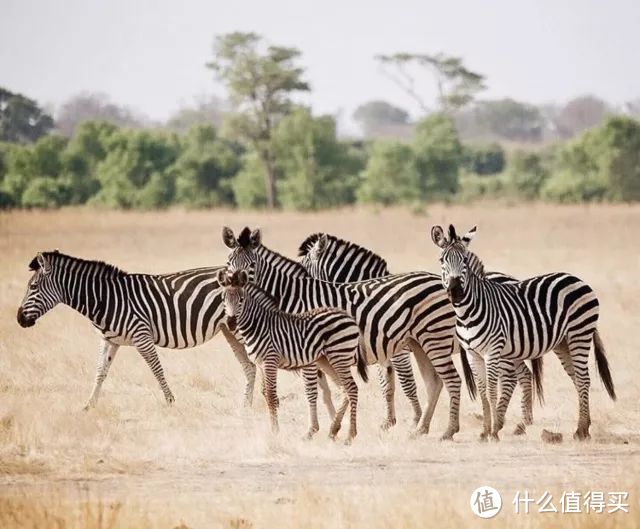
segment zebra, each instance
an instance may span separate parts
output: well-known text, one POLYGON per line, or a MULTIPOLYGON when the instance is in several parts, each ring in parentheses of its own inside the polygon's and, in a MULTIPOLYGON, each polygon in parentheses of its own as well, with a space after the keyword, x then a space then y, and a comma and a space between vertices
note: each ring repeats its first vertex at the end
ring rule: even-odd
POLYGON ((256 369, 247 356, 243 345, 225 325, 222 292, 217 279, 217 273, 222 267, 200 268, 162 275, 130 274, 102 261, 90 261, 64 254, 57 251, 37 253, 28 266, 34 272, 27 285, 27 291, 17 313, 17 321, 23 327, 31 327, 42 316, 59 303, 66 304, 91 320, 101 336, 94 387, 84 409, 96 406, 104 380, 120 346, 130 345, 135 347, 151 369, 163 392, 167 403, 174 403, 174 397, 168 385, 155 346, 178 349, 196 346, 208 341, 219 331, 223 333, 243 369, 246 380, 244 399, 246 405, 251 405, 256 369))
MULTIPOLYGON (((316 233, 307 237, 300 245, 298 255, 300 262, 312 277, 326 281, 337 283, 349 283, 391 275, 387 268, 386 261, 369 250, 331 235, 316 233)), ((395 354, 391 360, 391 367, 396 373, 402 389, 412 405, 414 413, 413 423, 415 427, 423 414, 417 394, 417 389, 412 367, 409 350, 404 350, 395 354)), ((378 377, 384 393, 387 378, 384 373, 382 366, 378 365, 378 377)), ((442 383, 439 378, 437 380, 442 388, 442 383)))
POLYGON ((588 354, 593 341, 598 372, 610 397, 616 399, 615 390, 603 344, 597 329, 599 302, 590 286, 575 276, 560 272, 537 276, 514 284, 488 281, 485 276, 483 262, 468 247, 476 232, 475 226, 461 238, 457 235, 454 226, 450 224, 447 238, 441 226, 434 226, 431 232, 432 240, 441 250, 440 258, 443 284, 455 309, 458 333, 465 350, 473 353, 474 367, 483 404, 484 424, 481 440, 490 436, 497 441, 514 385, 507 380, 501 379, 500 398, 498 403, 498 380, 503 369, 511 370, 525 359, 538 358, 553 349, 577 389, 579 404, 579 417, 574 439, 583 440, 590 438, 589 429, 590 424, 588 354))
MULTIPOLYGON (((322 280, 340 283, 354 282, 391 275, 386 260, 372 251, 357 244, 329 234, 319 232, 309 235, 301 244, 298 251, 298 256, 302 265, 312 276, 322 280)), ((515 375, 522 389, 522 399, 521 403, 522 421, 515 427, 514 434, 521 435, 526 432, 526 426, 533 424, 533 381, 537 386, 537 394, 542 404, 543 398, 541 382, 542 358, 532 360, 534 375, 522 361, 516 369, 515 375)), ((409 355, 404 352, 394 355, 392 361, 402 385, 409 384, 411 389, 404 392, 408 395, 415 394, 416 390, 409 355)), ((498 272, 487 272, 485 277, 497 282, 517 282, 517 278, 498 272)), ((463 349, 461 355, 464 363, 467 357, 463 349)), ((439 385, 438 396, 442 387, 442 381, 438 378, 439 385)), ((511 376, 509 372, 504 376, 511 376)), ((472 392, 471 397, 476 398, 472 392)))
POLYGON ((275 299, 256 285, 248 281, 248 274, 243 270, 239 270, 230 275, 224 270, 219 270, 217 277, 224 290, 223 297, 228 326, 232 330, 237 329, 243 338, 249 357, 262 370, 263 394, 268 406, 273 432, 278 431, 276 378, 278 368, 288 370, 301 370, 309 407, 309 428, 306 438, 310 439, 319 429, 316 404, 318 367, 322 368, 345 392, 345 397, 334 418, 330 430, 330 436, 335 439, 347 407, 350 406, 350 425, 347 443, 357 436, 356 418, 357 412, 358 389, 350 370, 354 364, 364 382, 368 381, 366 361, 360 347, 360 330, 353 318, 339 309, 323 308, 297 314, 289 314, 280 310, 275 299))
MULTIPOLYGON (((231 250, 226 264, 231 271, 242 270, 248 271, 250 279, 277 299, 280 310, 292 313, 323 307, 333 307, 343 309, 356 320, 363 336, 363 343, 368 363, 380 363, 385 367, 389 366, 391 358, 402 349, 410 337, 419 347, 413 350, 430 395, 437 376, 441 377, 450 396, 449 422, 442 439, 452 439, 454 434, 459 431, 459 409, 461 380, 452 361, 451 352, 455 338, 455 315, 438 276, 424 271, 390 276, 356 283, 336 284, 312 278, 301 264, 265 247, 262 243, 260 230, 243 229, 237 239, 230 228, 224 227, 222 233, 223 242, 231 250)), ((391 370, 386 369, 387 383, 385 388, 386 418, 382 426, 388 427, 396 423, 393 398, 395 389, 391 370)), ((435 403, 430 401, 417 426, 417 433, 427 433, 435 403)))

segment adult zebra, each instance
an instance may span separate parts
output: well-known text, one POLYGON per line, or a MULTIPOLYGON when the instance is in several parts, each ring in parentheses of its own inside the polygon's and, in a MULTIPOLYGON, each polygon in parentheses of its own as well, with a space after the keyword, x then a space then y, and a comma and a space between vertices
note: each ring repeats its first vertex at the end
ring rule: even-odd
MULTIPOLYGON (((280 309, 292 313, 324 307, 342 308, 355 319, 363 335, 363 342, 369 363, 380 363, 387 368, 393 356, 402 350, 408 339, 413 338, 420 348, 416 358, 422 371, 429 360, 450 394, 449 424, 442 438, 450 440, 459 429, 460 378, 451 359, 451 352, 455 338, 455 316, 439 277, 434 274, 420 272, 396 275, 356 283, 336 284, 315 279, 308 274, 302 265, 261 245, 261 231, 244 228, 237 239, 231 229, 225 227, 222 234, 225 245, 231 249, 227 264, 231 272, 245 270, 254 282, 278 300, 280 309)), ((393 384, 388 381, 385 395, 387 416, 383 426, 395 423, 393 384)), ((418 426, 418 431, 426 431, 424 425, 427 418, 424 411, 418 426)), ((384 370, 388 377, 393 374, 388 370, 384 370)), ((425 383, 429 385, 432 381, 425 378, 425 383)))
MULTIPOLYGON (((312 277, 326 281, 337 283, 345 283, 356 282, 391 275, 388 270, 386 261, 369 250, 355 244, 324 233, 317 233, 309 236, 301 243, 298 253, 301 263, 312 277)), ((414 426, 417 425, 422 415, 422 411, 417 394, 417 389, 412 367, 409 350, 404 350, 392 356, 390 368, 396 373, 402 389, 409 400, 414 411, 414 426)), ((389 378, 382 370, 382 366, 378 364, 378 376, 383 392, 387 392, 386 385, 389 378)), ((442 387, 442 382, 429 364, 430 370, 428 376, 435 378, 430 386, 437 389, 439 383, 438 395, 442 387)), ((427 414, 429 423, 433 412, 427 414)))
POLYGON ((221 330, 242 366, 246 378, 245 405, 250 405, 252 400, 256 368, 249 360, 243 346, 223 323, 224 309, 217 273, 222 267, 200 268, 162 275, 130 274, 104 262, 84 260, 54 251, 38 253, 28 266, 34 273, 28 282, 27 291, 17 314, 18 323, 23 327, 33 326, 38 319, 59 303, 66 304, 91 320, 101 335, 95 383, 85 409, 95 405, 105 378, 120 346, 131 345, 135 347, 149 366, 158 381, 168 403, 173 403, 174 397, 167 383, 155 346, 178 349, 196 346, 208 341, 221 330))
MULTIPOLYGON (((312 276, 322 280, 343 283, 359 281, 391 275, 386 260, 372 251, 357 244, 326 233, 315 233, 307 237, 301 244, 298 251, 301 263, 312 276)), ((514 434, 521 435, 526 432, 526 426, 533 424, 533 380, 535 380, 539 399, 543 399, 541 382, 542 372, 542 358, 532 360, 535 377, 524 362, 519 363, 514 374, 506 373, 505 377, 509 384, 515 385, 514 375, 522 389, 521 409, 522 413, 522 422, 515 427, 514 434)), ((394 367, 398 373, 401 384, 405 381, 413 382, 413 391, 416 391, 408 353, 394 356, 394 367)), ((517 282, 517 278, 497 272, 486 272, 486 278, 498 282, 517 282)), ((429 401, 435 408, 442 386, 442 381, 437 376, 432 386, 435 395, 429 395, 429 401)), ((461 354, 463 365, 467 362, 466 353, 462 349, 461 354)), ((475 393, 470 390, 471 398, 475 400, 475 393)), ((429 417, 433 414, 433 408, 428 412, 429 417)))
POLYGON ((309 407, 309 429, 307 435, 308 440, 319 430, 316 401, 317 395, 318 367, 322 367, 345 392, 345 398, 334 418, 329 434, 334 439, 340 427, 346 408, 350 405, 349 443, 357 434, 356 419, 358 389, 351 373, 351 366, 356 366, 363 381, 367 382, 366 360, 360 346, 360 331, 354 319, 339 309, 325 308, 297 314, 290 314, 279 310, 275 299, 248 280, 248 274, 243 270, 236 271, 230 277, 226 270, 219 270, 218 281, 224 288, 223 297, 230 330, 237 329, 244 339, 249 357, 262 371, 263 393, 268 405, 273 431, 278 431, 277 409, 278 405, 276 382, 278 369, 301 371, 305 384, 305 391, 309 407))
POLYGON ((526 359, 538 358, 548 351, 554 350, 575 386, 579 397, 579 419, 574 438, 581 440, 588 439, 590 422, 589 393, 590 381, 587 362, 590 348, 593 341, 597 367, 609 396, 615 400, 615 391, 603 345, 597 330, 599 302, 591 287, 575 276, 565 273, 553 273, 534 277, 514 284, 487 281, 482 261, 467 249, 476 231, 475 227, 461 238, 457 235, 454 227, 450 224, 448 238, 441 226, 434 226, 431 233, 433 242, 441 249, 442 280, 456 312, 458 333, 463 347, 474 355, 474 371, 477 375, 484 409, 484 437, 490 434, 497 440, 513 389, 506 384, 501 384, 500 404, 497 400, 498 381, 502 368, 512 369, 526 359))

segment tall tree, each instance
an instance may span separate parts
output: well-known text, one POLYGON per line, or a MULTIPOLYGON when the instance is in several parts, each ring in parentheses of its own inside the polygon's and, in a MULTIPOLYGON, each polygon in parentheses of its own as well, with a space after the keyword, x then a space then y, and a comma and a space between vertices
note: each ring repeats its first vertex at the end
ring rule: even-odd
POLYGON ((605 117, 610 110, 608 104, 600 98, 590 95, 575 98, 569 101, 559 112, 554 121, 556 127, 561 137, 568 138, 572 137, 586 130, 594 127, 602 123, 605 117))
POLYGON ((291 108, 291 93, 298 91, 309 91, 309 85, 302 79, 304 70, 295 64, 301 53, 298 49, 278 46, 264 46, 262 38, 254 33, 234 32, 216 37, 214 45, 214 60, 207 64, 227 87, 231 101, 235 108, 235 114, 231 116, 229 124, 234 134, 252 144, 264 167, 267 202, 269 208, 276 207, 276 163, 272 135, 275 125, 291 108))
POLYGON ((425 102, 421 90, 416 87, 416 74, 412 71, 412 67, 428 71, 435 79, 438 95, 438 104, 439 110, 449 113, 466 105, 472 100, 478 92, 484 89, 484 76, 468 69, 464 65, 461 58, 439 53, 435 55, 406 53, 402 52, 391 55, 379 55, 375 57, 382 66, 384 74, 388 77, 416 101, 422 110, 427 114, 431 110, 425 102))
POLYGON ((25 143, 34 142, 53 128, 53 119, 41 109, 35 101, 20 94, 13 93, 0 86, 0 141, 25 143))

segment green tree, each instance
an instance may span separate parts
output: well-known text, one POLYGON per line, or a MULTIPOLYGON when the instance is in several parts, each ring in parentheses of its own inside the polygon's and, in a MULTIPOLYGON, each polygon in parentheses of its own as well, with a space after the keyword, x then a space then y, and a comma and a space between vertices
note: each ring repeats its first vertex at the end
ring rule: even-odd
POLYGON ((477 175, 487 175, 496 174, 502 172, 505 166, 505 154, 503 149, 499 144, 495 144, 484 145, 472 144, 463 146, 463 165, 466 170, 477 175))
POLYGON ((239 148, 228 141, 218 137, 215 128, 211 125, 194 125, 182 140, 182 147, 181 152, 175 164, 176 182, 176 198, 177 202, 193 207, 210 207, 233 203, 233 193, 231 187, 231 178, 240 170, 240 159, 239 148))
POLYGON ((153 132, 142 130, 130 130, 122 129, 109 136, 109 149, 104 159, 97 163, 95 170, 97 178, 101 184, 100 191, 92 198, 93 202, 116 208, 149 208, 166 206, 172 201, 174 194, 175 175, 173 169, 179 150, 179 143, 176 135, 163 132, 153 132))
POLYGON ((442 113, 432 115, 417 123, 413 144, 416 161, 416 167, 419 175, 418 188, 419 197, 423 200, 449 196, 457 192, 459 171, 463 161, 463 150, 455 127, 451 118, 442 113))
POLYGON ((347 144, 340 143, 336 136, 336 123, 334 118, 330 116, 313 117, 308 109, 299 107, 281 121, 274 132, 274 151, 278 161, 277 168, 279 177, 278 190, 282 205, 288 208, 302 210, 326 208, 355 202, 355 191, 358 184, 357 176, 362 168, 359 158, 352 155, 347 144))
POLYGON ((512 153, 509 160, 508 179, 509 185, 516 194, 523 198, 531 200, 540 196, 540 192, 545 182, 549 176, 549 171, 543 160, 543 158, 539 153, 519 150, 512 153))
POLYGON ((0 141, 24 143, 34 142, 51 130, 54 124, 53 119, 41 109, 35 101, 20 94, 13 93, 0 86, 0 141))
POLYGON ((541 140, 544 127, 544 119, 539 108, 533 105, 506 98, 507 99, 481 101, 477 102, 472 109, 472 117, 477 127, 486 135, 516 141, 536 142, 541 140))
POLYGON ((264 183, 264 171, 262 163, 259 156, 255 151, 251 150, 242 157, 240 170, 232 180, 232 187, 234 196, 236 203, 239 207, 244 209, 263 208, 267 206, 267 198, 266 189, 264 183))
POLYGON ((383 67, 383 72, 403 90, 414 99, 425 113, 431 111, 422 96, 422 91, 416 87, 416 68, 420 71, 425 70, 432 75, 436 83, 438 98, 438 108, 445 113, 450 113, 463 107, 473 100, 476 94, 484 89, 484 76, 470 70, 465 67, 461 58, 447 55, 440 53, 434 55, 409 53, 402 52, 391 55, 379 55, 375 57, 383 67))
POLYGON ((419 180, 420 176, 416 167, 416 160, 413 151, 410 146, 399 142, 383 141, 377 141, 372 144, 367 164, 361 175, 361 185, 357 192, 358 200, 364 203, 371 203, 387 205, 416 202, 419 198, 419 180))
POLYGON ((219 79, 226 85, 236 112, 230 119, 229 127, 233 133, 251 144, 257 153, 263 167, 268 208, 274 208, 277 202, 276 191, 276 162, 272 141, 273 130, 279 120, 290 111, 291 105, 290 97, 293 92, 309 90, 309 85, 302 80, 303 69, 295 64, 300 55, 298 49, 276 46, 268 46, 264 51, 261 37, 254 33, 234 32, 217 37, 214 46, 214 60, 207 65, 215 71, 219 79))

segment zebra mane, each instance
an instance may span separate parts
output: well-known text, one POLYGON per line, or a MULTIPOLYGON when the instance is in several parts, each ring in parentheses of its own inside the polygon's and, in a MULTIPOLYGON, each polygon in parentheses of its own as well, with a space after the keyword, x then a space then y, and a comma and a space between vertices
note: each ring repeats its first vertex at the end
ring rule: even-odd
POLYGON ((484 278, 485 276, 484 264, 477 255, 472 252, 467 251, 468 258, 467 262, 468 270, 477 277, 484 278))
POLYGON ((305 277, 310 277, 310 275, 301 263, 285 256, 276 251, 261 244, 256 250, 256 253, 260 253, 268 261, 275 261, 283 264, 287 266, 287 270, 292 271, 305 277))
POLYGON ((307 255, 315 243, 319 240, 321 236, 325 235, 334 255, 340 249, 345 247, 345 252, 353 251, 359 255, 363 255, 376 261, 386 269, 388 269, 387 261, 374 252, 365 247, 330 234, 325 234, 321 232, 317 232, 307 237, 301 244, 299 248, 298 255, 299 257, 303 257, 307 255))
MULTIPOLYGON (((100 270, 104 276, 116 278, 122 277, 128 274, 124 271, 115 266, 102 261, 94 260, 88 260, 68 255, 55 250, 53 251, 42 252, 42 255, 53 264, 64 266, 75 263, 92 266, 96 271, 100 270)), ((29 269, 35 271, 41 268, 36 256, 29 264, 29 269)))

